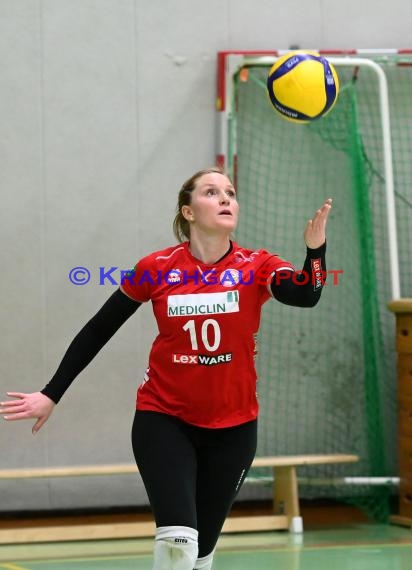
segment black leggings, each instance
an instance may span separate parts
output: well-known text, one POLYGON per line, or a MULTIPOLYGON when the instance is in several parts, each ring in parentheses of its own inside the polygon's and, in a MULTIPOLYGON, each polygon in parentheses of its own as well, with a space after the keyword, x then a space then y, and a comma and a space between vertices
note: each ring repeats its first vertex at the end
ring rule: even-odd
POLYGON ((256 451, 257 429, 257 420, 233 427, 220 429, 202 428, 185 423, 175 417, 155 412, 136 411, 132 432, 132 440, 134 455, 148 495, 157 526, 186 526, 199 530, 199 557, 204 557, 212 552, 218 539, 221 529, 252 462, 256 451))

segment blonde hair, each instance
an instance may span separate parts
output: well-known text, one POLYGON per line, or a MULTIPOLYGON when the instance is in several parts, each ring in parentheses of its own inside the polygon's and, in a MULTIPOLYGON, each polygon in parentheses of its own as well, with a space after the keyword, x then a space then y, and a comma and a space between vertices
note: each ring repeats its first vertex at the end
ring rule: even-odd
POLYGON ((179 242, 182 242, 186 239, 190 239, 190 225, 182 213, 182 207, 191 203, 191 195, 196 186, 197 181, 204 175, 212 173, 218 173, 228 177, 229 178, 222 168, 218 167, 212 167, 207 169, 201 170, 192 175, 189 179, 185 181, 180 190, 178 196, 178 200, 176 208, 176 215, 173 224, 173 232, 179 242))

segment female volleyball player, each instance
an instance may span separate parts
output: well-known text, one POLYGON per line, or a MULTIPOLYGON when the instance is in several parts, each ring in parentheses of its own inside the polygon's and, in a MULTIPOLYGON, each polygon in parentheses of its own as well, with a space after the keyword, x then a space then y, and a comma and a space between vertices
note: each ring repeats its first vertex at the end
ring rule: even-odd
POLYGON ((262 305, 272 296, 283 303, 303 307, 312 307, 318 302, 324 282, 325 260, 325 229, 332 200, 327 200, 307 224, 304 234, 307 252, 302 272, 296 272, 291 264, 264 250, 244 249, 229 239, 237 223, 239 207, 231 180, 218 168, 197 172, 184 184, 179 195, 174 230, 180 244, 151 254, 139 261, 120 287, 78 334, 69 347, 55 375, 42 391, 29 394, 12 392, 7 394, 15 399, 1 403, 0 413, 8 420, 37 418, 32 431, 37 432, 44 424, 71 383, 119 328, 144 302, 151 301, 159 330, 150 354, 148 366, 137 393, 136 413, 132 431, 133 450, 153 511, 157 527, 154 552, 154 570, 211 569, 214 549, 224 521, 245 478, 255 454, 258 410, 255 367, 256 339, 262 305))

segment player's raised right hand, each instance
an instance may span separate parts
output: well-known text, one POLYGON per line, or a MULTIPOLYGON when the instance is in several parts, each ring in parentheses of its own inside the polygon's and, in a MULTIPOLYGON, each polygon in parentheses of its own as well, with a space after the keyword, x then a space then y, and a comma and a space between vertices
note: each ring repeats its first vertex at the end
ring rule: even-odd
POLYGON ((34 435, 44 424, 50 416, 56 404, 48 397, 40 392, 31 393, 7 392, 7 396, 15 399, 0 402, 0 413, 6 421, 12 421, 36 418, 37 420, 32 429, 34 435))

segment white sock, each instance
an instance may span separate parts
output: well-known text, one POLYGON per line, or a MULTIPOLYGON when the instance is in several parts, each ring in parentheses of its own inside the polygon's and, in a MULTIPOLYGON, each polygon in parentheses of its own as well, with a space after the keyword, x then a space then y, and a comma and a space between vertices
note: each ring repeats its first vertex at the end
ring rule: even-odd
POLYGON ((179 526, 169 526, 165 527, 157 527, 156 532, 154 551, 154 561, 153 570, 192 570, 196 561, 198 553, 198 530, 189 527, 179 526))
POLYGON ((210 554, 204 557, 198 558, 195 564, 195 570, 211 570, 213 560, 214 552, 213 550, 210 554))

